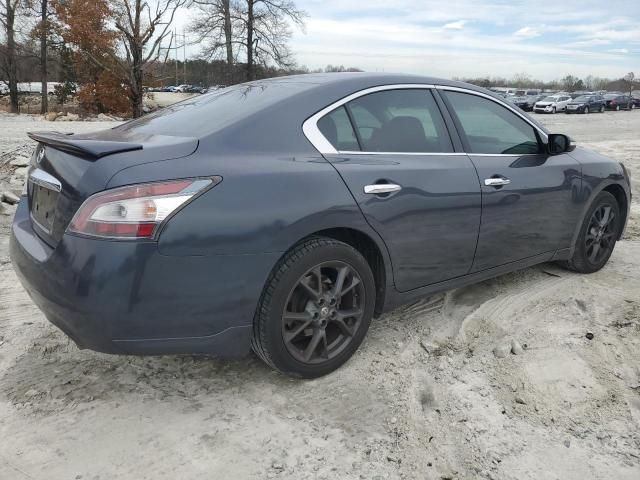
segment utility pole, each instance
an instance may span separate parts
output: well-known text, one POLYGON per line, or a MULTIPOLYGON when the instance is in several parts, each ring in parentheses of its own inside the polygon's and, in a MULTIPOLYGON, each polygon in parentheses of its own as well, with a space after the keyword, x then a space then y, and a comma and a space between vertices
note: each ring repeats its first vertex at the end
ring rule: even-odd
POLYGON ((186 83, 186 50, 187 38, 185 33, 179 35, 175 29, 170 36, 169 47, 159 47, 158 54, 160 57, 160 51, 166 50, 165 60, 165 64, 170 56, 170 52, 173 51, 175 76, 175 86, 180 85, 179 78, 179 67, 178 69, 179 53, 181 48, 183 51, 183 62, 182 83, 186 83), (181 36, 182 44, 177 43, 181 36))
POLYGON ((174 36, 176 40, 173 49, 175 53, 175 82, 176 86, 180 84, 186 84, 187 71, 186 70, 186 52, 187 38, 185 33, 179 34, 174 28, 174 36), (178 74, 179 49, 183 49, 183 62, 182 83, 179 83, 178 74), (183 44, 179 44, 179 40, 181 40, 183 44))

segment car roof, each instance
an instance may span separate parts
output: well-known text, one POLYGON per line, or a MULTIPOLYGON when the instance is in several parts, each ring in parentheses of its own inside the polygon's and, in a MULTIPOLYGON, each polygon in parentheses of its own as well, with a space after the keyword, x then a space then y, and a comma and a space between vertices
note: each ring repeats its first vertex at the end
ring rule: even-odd
MULTIPOLYGON (((245 149, 250 146, 256 149, 284 148, 288 142, 288 150, 308 146, 306 139, 294 145, 302 132, 302 125, 304 121, 323 109, 356 92, 379 86, 408 85, 436 85, 462 88, 489 96, 504 104, 509 105, 502 96, 483 88, 457 81, 417 75, 385 73, 340 72, 284 76, 247 82, 189 99, 127 123, 112 130, 119 136, 136 137, 153 134, 195 137, 206 142, 215 142, 219 145, 242 145, 245 149), (246 142, 246 132, 252 132, 250 144, 246 142), (281 132, 291 132, 297 134, 283 136, 281 132)), ((539 123, 530 118, 541 130, 546 131, 539 123)))

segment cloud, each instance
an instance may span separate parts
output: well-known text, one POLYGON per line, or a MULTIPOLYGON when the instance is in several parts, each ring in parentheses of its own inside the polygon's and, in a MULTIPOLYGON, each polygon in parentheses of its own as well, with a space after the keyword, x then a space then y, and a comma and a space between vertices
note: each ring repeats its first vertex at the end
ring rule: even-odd
MULTIPOLYGON (((553 79, 570 73, 576 75, 621 76, 640 61, 640 31, 636 18, 626 13, 636 8, 638 0, 563 0, 434 0, 367 0, 366 7, 361 0, 306 0, 296 2, 309 13, 305 33, 293 26, 290 46, 298 63, 315 69, 331 63, 355 66, 371 71, 399 71, 444 76, 500 75, 510 77, 516 72, 525 72, 536 78, 553 79)), ((195 14, 185 11, 186 15, 178 19, 177 28, 181 29, 195 14)))
POLYGON ((462 30, 464 27, 467 21, 461 20, 453 22, 449 23, 448 23, 443 26, 444 29, 453 30, 462 30))
POLYGON ((541 33, 537 30, 531 27, 523 27, 512 34, 516 37, 524 39, 533 38, 541 36, 541 33))
POLYGON ((602 39, 595 38, 593 39, 585 40, 581 40, 573 42, 568 43, 563 46, 567 47, 572 47, 581 48, 598 46, 607 45, 611 44, 611 41, 602 39))

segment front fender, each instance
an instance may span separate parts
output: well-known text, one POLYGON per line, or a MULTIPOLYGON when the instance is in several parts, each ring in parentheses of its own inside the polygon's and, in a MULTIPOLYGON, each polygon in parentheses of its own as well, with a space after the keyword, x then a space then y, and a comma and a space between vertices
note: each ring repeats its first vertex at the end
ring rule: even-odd
MULTIPOLYGON (((571 154, 576 160, 580 162, 582 169, 582 179, 579 200, 583 205, 580 214, 579 220, 572 238, 570 257, 573 253, 585 216, 597 195, 612 185, 616 185, 624 189, 626 200, 625 225, 628 218, 629 210, 631 202, 631 196, 630 181, 626 173, 621 164, 595 152, 582 148, 571 154)), ((624 225, 621 231, 621 235, 624 230, 624 225)), ((625 207, 621 205, 621 209, 625 207)))

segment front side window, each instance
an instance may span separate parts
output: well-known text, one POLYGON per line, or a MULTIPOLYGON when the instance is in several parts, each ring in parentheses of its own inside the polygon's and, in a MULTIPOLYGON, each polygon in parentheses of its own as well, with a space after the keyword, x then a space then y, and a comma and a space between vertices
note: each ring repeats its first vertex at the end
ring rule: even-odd
POLYGON ((377 92, 365 95, 350 102, 345 106, 350 112, 362 151, 368 152, 431 153, 453 152, 452 144, 440 112, 431 92, 425 89, 400 89, 377 92))
POLYGON ((488 154, 535 154, 541 151, 539 140, 533 127, 510 110, 493 101, 471 94, 448 91, 445 94, 453 109, 453 113, 457 116, 470 149, 469 153, 488 154))

